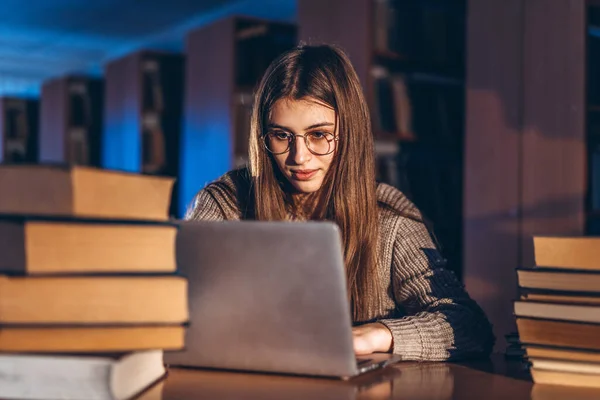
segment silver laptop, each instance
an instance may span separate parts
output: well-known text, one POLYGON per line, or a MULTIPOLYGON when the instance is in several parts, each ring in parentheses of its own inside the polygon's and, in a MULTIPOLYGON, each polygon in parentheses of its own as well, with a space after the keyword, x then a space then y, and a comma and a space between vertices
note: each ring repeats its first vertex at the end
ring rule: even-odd
POLYGON ((180 273, 189 279, 190 322, 186 334, 185 351, 165 352, 165 361, 168 365, 332 377, 345 379, 399 361, 399 357, 388 354, 374 354, 357 359, 353 351, 352 324, 346 286, 340 232, 335 224, 328 222, 258 222, 254 221, 208 222, 181 221, 177 238, 177 260, 180 273))

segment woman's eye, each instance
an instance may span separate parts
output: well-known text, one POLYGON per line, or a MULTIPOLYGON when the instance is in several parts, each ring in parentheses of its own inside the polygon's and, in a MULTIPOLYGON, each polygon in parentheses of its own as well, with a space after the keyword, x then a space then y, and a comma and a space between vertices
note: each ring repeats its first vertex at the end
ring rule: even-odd
POLYGON ((316 139, 322 139, 326 137, 326 133, 322 132, 312 132, 311 131, 310 136, 316 139))
POLYGON ((273 136, 274 137, 279 140, 287 140, 288 138, 288 137, 287 133, 283 132, 276 132, 272 134, 273 136))

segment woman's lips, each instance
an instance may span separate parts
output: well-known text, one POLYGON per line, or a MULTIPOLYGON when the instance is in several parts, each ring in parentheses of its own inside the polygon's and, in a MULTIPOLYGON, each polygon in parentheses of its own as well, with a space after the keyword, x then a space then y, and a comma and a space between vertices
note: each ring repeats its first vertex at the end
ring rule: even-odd
POLYGON ((318 171, 319 170, 315 169, 313 170, 295 170, 291 171, 292 173, 292 177, 297 180, 302 181, 306 181, 311 179, 318 171))

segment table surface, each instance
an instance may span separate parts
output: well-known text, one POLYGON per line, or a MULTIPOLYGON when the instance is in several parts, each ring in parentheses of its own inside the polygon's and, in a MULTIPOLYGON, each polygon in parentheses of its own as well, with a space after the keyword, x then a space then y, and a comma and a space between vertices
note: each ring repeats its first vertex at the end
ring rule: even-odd
POLYGON ((348 381, 275 375, 176 368, 169 369, 167 377, 141 396, 142 400, 233 399, 398 399, 416 400, 481 399, 487 400, 500 399, 517 400, 524 399, 547 400, 569 399, 580 400, 600 399, 600 390, 533 384, 527 370, 518 362, 506 361, 503 356, 498 355, 484 361, 458 363, 402 362, 378 371, 371 372, 348 381))

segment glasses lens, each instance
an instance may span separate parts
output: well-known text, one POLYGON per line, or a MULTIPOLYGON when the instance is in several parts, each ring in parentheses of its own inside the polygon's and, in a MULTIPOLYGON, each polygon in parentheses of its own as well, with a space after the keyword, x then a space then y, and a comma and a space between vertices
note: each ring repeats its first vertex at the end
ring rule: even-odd
POLYGON ((314 153, 318 155, 324 155, 328 154, 332 152, 334 148, 334 143, 335 137, 332 133, 316 132, 312 132, 305 135, 308 143, 309 149, 314 153))
POLYGON ((265 140, 265 145, 268 150, 273 153, 277 154, 284 153, 288 150, 290 141, 290 137, 287 133, 283 132, 271 132, 266 135, 265 140))

